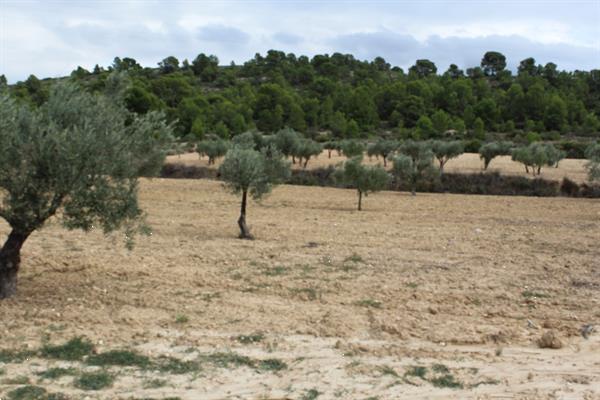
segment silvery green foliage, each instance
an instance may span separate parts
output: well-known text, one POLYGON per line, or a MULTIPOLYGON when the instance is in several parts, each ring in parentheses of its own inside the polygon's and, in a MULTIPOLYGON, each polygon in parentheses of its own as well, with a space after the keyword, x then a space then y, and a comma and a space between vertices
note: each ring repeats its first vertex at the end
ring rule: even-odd
POLYGON ((480 159, 484 160, 484 169, 487 169, 491 161, 497 156, 510 155, 513 147, 513 143, 508 141, 502 141, 500 142, 493 142, 487 143, 480 147, 479 151, 480 159))
POLYGON ((88 230, 95 226, 101 227, 105 233, 124 228, 130 236, 141 229, 142 211, 137 203, 138 176, 156 174, 161 168, 171 138, 172 127, 166 124, 162 115, 153 112, 140 116, 128 112, 122 104, 116 82, 112 87, 110 96, 87 93, 69 82, 56 84, 51 90, 48 101, 36 109, 29 108, 4 94, 0 94, 0 192, 1 196, 0 215, 18 232, 29 233, 41 227, 48 218, 57 214, 67 228, 88 230))
POLYGON ((221 139, 214 140, 208 140, 200 141, 197 146, 197 152, 201 155, 206 155, 209 159, 209 164, 213 164, 217 158, 222 157, 226 154, 229 148, 229 143, 221 139))
POLYGON ((588 161, 586 164, 586 168, 588 171, 588 177, 591 182, 596 181, 600 181, 600 144, 595 144, 589 146, 585 154, 588 161))
POLYGON ((431 143, 431 147, 434 154, 440 165, 440 170, 443 171, 445 165, 449 160, 457 157, 464 153, 464 146, 462 141, 444 141, 436 140, 431 143))
POLYGON ((223 162, 219 168, 220 175, 228 189, 236 194, 247 192, 255 199, 259 199, 264 195, 270 192, 275 185, 282 183, 290 177, 290 163, 284 159, 281 153, 275 146, 271 145, 263 148, 259 151, 248 145, 236 144, 227 153, 223 162))
POLYGON ((392 140, 379 139, 379 140, 371 144, 367 148, 367 154, 369 157, 376 156, 381 156, 385 161, 389 155, 393 153, 400 145, 398 141, 392 140))
POLYGON ((353 140, 345 140, 341 142, 340 147, 342 152, 347 158, 351 158, 355 157, 360 156, 362 157, 365 150, 363 143, 357 140, 353 140))
POLYGON ((360 192, 366 195, 375 192, 383 190, 386 188, 390 180, 390 176, 385 169, 379 165, 369 166, 363 165, 360 157, 355 157, 343 163, 341 168, 336 171, 335 177, 337 182, 355 188, 360 192))
POLYGON ((296 149, 301 138, 300 134, 294 130, 290 128, 285 128, 278 131, 275 135, 274 142, 277 147, 282 154, 286 157, 293 156, 294 154, 294 150, 296 149))
POLYGON ((400 154, 392 158, 393 163, 392 172, 395 177, 400 181, 407 181, 410 185, 413 196, 416 192, 416 188, 418 181, 427 177, 436 175, 433 163, 434 154, 429 143, 425 142, 418 142, 410 140, 402 144, 399 149, 400 154))
POLYGON ((304 167, 308 163, 309 159, 314 156, 315 157, 319 155, 323 150, 323 146, 319 143, 311 139, 301 138, 297 140, 297 141, 292 151, 293 155, 298 158, 300 164, 302 164, 302 160, 304 160, 304 167))
POLYGON ((565 153, 555 148, 552 144, 537 143, 533 143, 525 147, 517 148, 512 151, 512 160, 524 164, 528 173, 529 168, 531 168, 534 175, 535 173, 540 174, 541 168, 544 166, 556 166, 560 160, 564 158, 565 153))

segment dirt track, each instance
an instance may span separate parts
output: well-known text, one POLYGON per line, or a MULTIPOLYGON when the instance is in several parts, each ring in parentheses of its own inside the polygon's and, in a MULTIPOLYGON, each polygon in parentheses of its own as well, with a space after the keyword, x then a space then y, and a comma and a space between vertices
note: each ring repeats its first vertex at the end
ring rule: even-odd
MULTIPOLYGON (((143 390, 142 381, 155 377, 153 372, 121 371, 112 389, 84 393, 73 387, 71 376, 37 384, 79 398, 114 398, 179 396, 183 399, 304 399, 312 388, 321 393, 317 399, 477 398, 600 399, 600 333, 593 334, 586 340, 579 334, 582 324, 600 324, 600 204, 598 200, 419 194, 415 199, 404 193, 385 192, 365 198, 363 212, 354 211, 357 196, 351 190, 287 186, 279 188, 261 204, 250 203, 248 219, 257 241, 241 241, 235 237, 239 198, 226 193, 216 181, 155 180, 143 182, 141 196, 154 235, 140 239, 132 253, 123 248, 121 238, 104 239, 100 233, 68 232, 53 224, 34 234, 24 247, 18 297, 0 303, 1 348, 38 347, 43 337, 59 343, 81 334, 91 338, 101 350, 129 347, 150 355, 167 354, 186 359, 215 351, 232 351, 259 359, 278 358, 289 366, 278 373, 260 373, 246 367, 205 369, 198 375, 159 376, 169 381, 169 386, 143 390), (411 366, 424 366, 431 372, 435 364, 444 364, 464 389, 437 388, 427 379, 406 375, 411 366), (534 342, 551 327, 565 344, 561 350, 539 349, 534 342), (259 332, 265 336, 260 342, 245 345, 232 338, 259 332), (178 316, 189 320, 178 324, 178 316)), ((2 383, 4 377, 35 376, 34 372, 62 362, 35 359, 22 363, 1 366, 0 397, 17 386, 2 383)), ((7 232, 6 225, 0 225, 0 235, 7 232)))

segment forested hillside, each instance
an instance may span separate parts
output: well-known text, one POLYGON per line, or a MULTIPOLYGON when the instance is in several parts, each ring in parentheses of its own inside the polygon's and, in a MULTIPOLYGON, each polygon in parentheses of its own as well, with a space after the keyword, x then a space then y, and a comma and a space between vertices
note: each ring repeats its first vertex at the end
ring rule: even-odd
MULTIPOLYGON (((111 67, 96 66, 92 72, 79 67, 70 76, 91 90, 101 89, 110 71, 125 71, 130 75, 132 84, 126 96, 128 108, 139 113, 163 109, 169 120, 176 121, 176 134, 180 137, 204 138, 208 133, 228 138, 250 129, 256 129, 268 133, 288 126, 311 137, 329 131, 334 138, 367 138, 375 135, 407 139, 428 139, 452 136, 477 142, 500 136, 522 141, 575 139, 583 142, 597 139, 600 135, 600 68, 589 71, 560 71, 555 64, 538 65, 532 57, 522 60, 515 74, 506 68, 506 58, 499 52, 486 52, 480 64, 464 71, 453 65, 441 72, 431 60, 418 60, 408 71, 392 66, 380 57, 370 61, 361 61, 348 54, 317 55, 312 58, 271 50, 264 56, 259 54, 242 65, 219 66, 218 57, 201 54, 191 61, 168 57, 158 63, 158 68, 143 68, 132 58, 115 58, 111 67)), ((13 94, 33 104, 40 104, 45 101, 52 79, 39 79, 32 75, 27 80, 8 87, 13 94)), ((0 85, 6 85, 6 79, 2 75, 0 85)))

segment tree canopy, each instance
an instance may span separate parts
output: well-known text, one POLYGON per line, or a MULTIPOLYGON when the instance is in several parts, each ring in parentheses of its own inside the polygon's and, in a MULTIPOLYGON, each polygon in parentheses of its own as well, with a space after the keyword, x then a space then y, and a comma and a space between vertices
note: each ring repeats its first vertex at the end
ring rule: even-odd
MULTIPOLYGON (((259 54, 241 65, 219 65, 218 56, 201 53, 190 62, 181 62, 172 55, 161 60, 157 68, 144 68, 132 57, 117 57, 111 66, 94 68, 91 73, 79 68, 73 72, 74 79, 91 92, 101 90, 111 70, 126 71, 133 77, 133 84, 128 90, 128 109, 140 113, 163 111, 174 124, 177 136, 216 134, 223 138, 232 137, 254 127, 268 134, 288 127, 313 140, 318 132, 329 131, 336 139, 349 139, 377 135, 384 137, 387 132, 409 133, 406 137, 439 139, 448 130, 483 140, 488 132, 509 132, 514 136, 524 135, 534 123, 534 130, 540 133, 555 131, 560 136, 565 134, 599 137, 600 123, 600 70, 582 71, 564 71, 551 62, 540 66, 532 56, 521 60, 515 73, 507 68, 508 61, 502 53, 490 50, 483 55, 480 66, 466 66, 465 72, 454 64, 441 74, 432 60, 418 59, 406 72, 379 57, 371 61, 362 61, 349 54, 319 54, 311 58, 270 50, 264 55, 259 54)), ((8 90, 22 101, 38 106, 46 101, 52 80, 38 78, 32 75, 27 80, 8 86, 8 90)))
POLYGON ((0 251, 0 298, 11 296, 16 291, 16 278, 20 263, 20 248, 33 231, 40 229, 49 218, 55 216, 69 229, 91 230, 97 227, 107 233, 123 228, 128 238, 144 228, 143 215, 137 200, 138 176, 156 174, 161 167, 168 147, 172 141, 171 128, 160 113, 154 112, 138 115, 127 111, 124 106, 122 76, 111 74, 106 85, 106 95, 89 93, 72 83, 58 83, 50 88, 47 100, 38 108, 32 108, 5 94, 0 94, 0 192, 2 196, 0 215, 12 228, 6 242, 0 251))

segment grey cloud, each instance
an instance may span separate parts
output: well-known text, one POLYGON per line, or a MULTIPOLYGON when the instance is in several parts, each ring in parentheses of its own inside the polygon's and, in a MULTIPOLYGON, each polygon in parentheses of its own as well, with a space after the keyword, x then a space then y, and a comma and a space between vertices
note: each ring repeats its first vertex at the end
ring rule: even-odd
POLYGON ((198 29, 198 37, 201 41, 205 41, 217 43, 222 43, 230 45, 243 45, 248 43, 250 39, 250 35, 236 28, 222 25, 207 25, 198 29))
POLYGON ((330 42, 336 51, 352 53, 357 59, 372 59, 378 56, 382 56, 388 61, 392 60, 394 63, 402 65, 413 60, 413 55, 417 53, 422 46, 414 37, 387 31, 381 31, 379 32, 356 33, 340 35, 334 38, 330 42))
POLYGON ((579 69, 589 70, 600 66, 600 51, 594 48, 564 44, 543 44, 535 42, 524 37, 515 35, 507 36, 495 35, 473 38, 432 36, 421 42, 409 35, 404 35, 389 31, 378 31, 380 32, 355 33, 336 36, 330 40, 332 46, 331 51, 350 52, 360 59, 372 59, 380 55, 392 64, 407 68, 414 64, 417 59, 427 58, 435 62, 440 72, 444 71, 452 63, 456 64, 463 68, 478 66, 484 53, 488 51, 498 51, 504 54, 507 58, 508 67, 515 70, 520 61, 528 57, 534 57, 538 63, 555 62, 560 69, 570 70, 579 69))
POLYGON ((282 32, 276 32, 272 37, 274 40, 280 43, 287 45, 296 45, 302 42, 303 38, 300 36, 293 34, 282 32))

